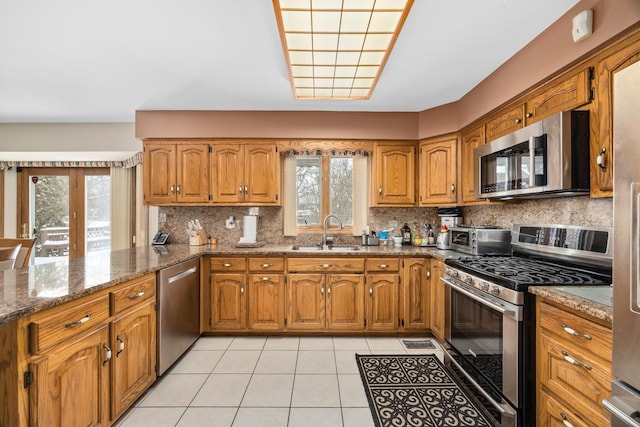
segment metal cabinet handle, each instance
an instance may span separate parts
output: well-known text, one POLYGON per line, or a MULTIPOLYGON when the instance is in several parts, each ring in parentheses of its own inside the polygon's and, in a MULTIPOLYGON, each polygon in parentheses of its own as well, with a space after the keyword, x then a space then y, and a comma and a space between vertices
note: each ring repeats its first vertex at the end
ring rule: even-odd
POLYGON ((427 279, 430 279, 431 275, 431 273, 428 269, 426 272, 426 275, 427 279))
POLYGON ((261 280, 264 281, 269 281, 270 279, 270 277, 262 277, 261 280))
POLYGON ((382 195, 382 186, 379 186, 379 195, 382 195))
POLYGON ((240 291, 242 295, 243 293, 244 295, 244 287, 241 287, 240 291))
POLYGON ((563 412, 560 413, 560 414, 563 424, 567 427, 574 427, 572 426, 574 425, 569 422, 567 417, 565 413, 563 412))
POLYGON ((83 318, 82 318, 76 321, 66 323, 65 326, 65 328, 70 328, 79 325, 83 324, 89 321, 91 317, 91 313, 86 314, 83 318))
POLYGON ((602 172, 606 172, 607 169, 605 165, 604 164, 604 158, 603 156, 606 152, 606 147, 602 147, 596 159, 596 162, 602 171, 602 172))
POLYGON ((562 351, 563 358, 569 363, 579 367, 582 367, 588 370, 590 370, 593 368, 589 365, 584 363, 579 362, 570 356, 569 355, 566 351, 562 351))
POLYGON ((119 348, 116 354, 116 357, 119 357, 122 352, 124 351, 125 347, 124 341, 118 334, 116 338, 119 344, 119 348))
POLYGON ((593 338, 588 334, 580 333, 569 327, 566 324, 562 323, 561 326, 564 331, 569 334, 574 336, 581 337, 587 340, 591 340, 593 338))
POLYGON ((371 298, 372 297, 373 291, 372 286, 370 286, 369 290, 369 294, 371 298))
POLYGON ((103 366, 103 367, 111 360, 112 356, 112 352, 110 348, 107 344, 108 343, 103 343, 103 349, 106 350, 105 359, 102 364, 103 366))
POLYGON ((533 113, 529 112, 527 112, 525 116, 527 118, 529 118, 533 117, 533 113))
POLYGON ((145 293, 144 290, 141 291, 135 294, 127 296, 131 300, 139 298, 143 296, 144 296, 145 293))
POLYGON ((516 124, 518 124, 522 122, 522 119, 518 118, 516 118, 515 121, 516 124))
POLYGON ((176 189, 178 194, 180 194, 180 184, 177 184, 177 188, 176 189))
POLYGON ((451 193, 455 193, 455 184, 451 184, 451 193))
POLYGON ((234 265, 231 263, 223 263, 223 265, 222 263, 223 267, 231 267, 234 265))
POLYGON ((332 264, 321 264, 320 267, 323 268, 328 268, 332 267, 332 264))
POLYGON ((174 194, 173 193, 175 192, 175 188, 174 185, 171 185, 170 188, 170 193, 174 194))
POLYGON ((272 264, 265 263, 260 265, 262 268, 268 268, 274 265, 272 264))
POLYGON ((246 184, 244 187, 244 192, 247 193, 248 193, 248 187, 246 184))
POLYGON ((321 295, 324 295, 324 286, 322 286, 320 290, 321 295))
POLYGON ((239 193, 242 193, 243 191, 243 187, 241 184, 239 187, 239 193))
POLYGON ((327 295, 330 296, 331 294, 331 288, 329 285, 327 288, 327 295))
POLYGON ((387 264, 377 264, 377 267, 380 268, 387 268, 390 266, 387 264))

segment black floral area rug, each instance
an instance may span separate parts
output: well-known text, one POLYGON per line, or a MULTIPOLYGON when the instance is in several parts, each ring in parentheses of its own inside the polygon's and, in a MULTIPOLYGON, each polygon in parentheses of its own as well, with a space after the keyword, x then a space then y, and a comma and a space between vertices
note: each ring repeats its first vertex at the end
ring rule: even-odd
POLYGON ((356 354, 356 359, 376 427, 398 427, 402 426, 421 427, 459 427, 484 426, 491 427, 491 425, 460 388, 435 355, 360 355, 356 354))

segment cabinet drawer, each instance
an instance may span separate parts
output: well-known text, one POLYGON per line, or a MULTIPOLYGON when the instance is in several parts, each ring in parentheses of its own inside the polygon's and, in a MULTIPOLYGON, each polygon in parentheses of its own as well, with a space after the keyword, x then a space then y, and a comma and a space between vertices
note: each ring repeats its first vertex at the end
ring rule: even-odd
POLYGON ((554 335, 557 336, 560 342, 569 344, 580 349, 581 353, 588 354, 588 357, 596 356, 610 362, 612 357, 611 349, 612 347, 612 334, 610 329, 586 319, 578 316, 549 304, 540 301, 539 308, 539 326, 541 329, 541 333, 554 335))
POLYGON ((249 258, 249 271, 283 271, 284 267, 284 259, 281 257, 263 257, 259 258, 249 258))
POLYGON ((148 275, 143 278, 112 292, 109 293, 110 298, 111 312, 112 315, 120 313, 130 307, 152 298, 155 294, 156 285, 155 280, 155 275, 148 275))
POLYGON ((105 295, 78 302, 71 302, 55 308, 37 314, 32 317, 29 326, 30 352, 34 354, 44 350, 65 339, 101 324, 109 318, 109 296, 105 295))
POLYGON ((215 271, 219 272, 224 271, 224 272, 231 271, 246 271, 246 257, 239 258, 219 257, 221 258, 211 257, 211 271, 215 271))
POLYGON ((566 426, 565 422, 575 427, 596 427, 609 425, 608 419, 599 414, 588 412, 580 414, 576 414, 573 410, 559 402, 551 396, 543 392, 540 392, 538 406, 538 427, 561 427, 566 426))
POLYGON ((608 398, 611 393, 610 384, 612 379, 611 370, 611 365, 600 365, 598 361, 590 358, 583 353, 578 353, 561 345, 544 335, 540 335, 538 354, 538 376, 541 385, 550 391, 552 395, 561 396, 567 400, 568 406, 572 407, 576 413, 583 413, 587 411, 593 411, 606 417, 607 413, 601 404, 602 400, 608 398))
POLYGON ((375 272, 398 271, 399 269, 399 260, 396 258, 367 258, 366 261, 366 270, 369 272, 375 272))
POLYGON ((312 272, 334 272, 338 271, 343 272, 364 272, 364 258, 288 258, 288 270, 291 272, 299 272, 303 271, 312 272))

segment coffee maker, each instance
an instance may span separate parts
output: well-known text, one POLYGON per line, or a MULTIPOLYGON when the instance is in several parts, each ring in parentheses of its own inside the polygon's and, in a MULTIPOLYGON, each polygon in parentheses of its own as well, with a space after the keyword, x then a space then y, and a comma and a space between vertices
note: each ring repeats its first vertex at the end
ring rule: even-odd
POLYGON ((436 245, 438 249, 450 249, 450 242, 451 236, 450 229, 463 223, 463 217, 460 209, 456 207, 457 208, 438 208, 438 215, 441 219, 441 225, 438 236, 437 235, 436 245), (444 232, 445 226, 447 231, 444 232))

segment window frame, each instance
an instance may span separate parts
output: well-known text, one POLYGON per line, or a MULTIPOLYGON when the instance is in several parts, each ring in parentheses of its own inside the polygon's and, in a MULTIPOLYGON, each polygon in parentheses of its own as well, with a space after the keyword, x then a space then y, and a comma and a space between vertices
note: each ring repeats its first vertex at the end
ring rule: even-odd
MULTIPOLYGON (((322 156, 300 156, 303 157, 320 157, 321 161, 321 186, 322 190, 321 199, 321 218, 323 221, 325 217, 330 214, 330 164, 331 158, 335 158, 339 156, 320 155, 322 156)), ((302 225, 298 224, 296 219, 296 234, 319 234, 323 233, 323 224, 302 225)), ((349 224, 340 229, 339 225, 335 225, 330 222, 328 225, 327 230, 334 234, 340 234, 349 235, 353 234, 353 224, 349 224)), ((352 186, 352 198, 353 196, 353 184, 352 186)), ((297 209, 297 199, 296 201, 296 211, 297 209)))

